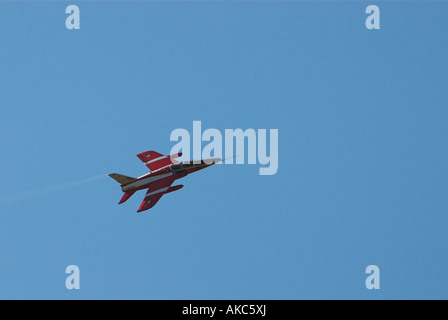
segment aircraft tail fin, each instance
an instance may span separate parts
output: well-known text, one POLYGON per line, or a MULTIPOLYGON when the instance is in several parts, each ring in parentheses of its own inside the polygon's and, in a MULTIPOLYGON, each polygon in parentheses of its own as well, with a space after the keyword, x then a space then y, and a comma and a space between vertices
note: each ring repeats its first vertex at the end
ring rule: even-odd
POLYGON ((136 178, 131 177, 115 173, 111 173, 113 174, 109 174, 110 177, 122 185, 127 184, 131 182, 136 180, 136 178))

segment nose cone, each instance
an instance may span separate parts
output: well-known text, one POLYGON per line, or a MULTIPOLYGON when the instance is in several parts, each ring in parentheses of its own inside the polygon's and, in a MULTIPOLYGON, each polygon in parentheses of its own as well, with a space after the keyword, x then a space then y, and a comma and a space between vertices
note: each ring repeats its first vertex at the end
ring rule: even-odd
POLYGON ((211 159, 207 159, 203 160, 206 165, 210 166, 217 163, 221 162, 223 160, 220 158, 209 158, 211 159))

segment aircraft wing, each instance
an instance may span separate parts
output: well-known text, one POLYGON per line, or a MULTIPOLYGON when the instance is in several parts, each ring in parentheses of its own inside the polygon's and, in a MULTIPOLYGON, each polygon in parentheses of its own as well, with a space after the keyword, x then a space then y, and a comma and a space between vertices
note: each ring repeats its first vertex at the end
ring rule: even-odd
POLYGON ((165 193, 171 192, 170 187, 173 182, 174 182, 174 178, 169 177, 164 179, 155 181, 150 184, 144 199, 139 208, 137 212, 141 212, 149 209, 153 207, 160 199, 165 193))
POLYGON ((182 155, 181 153, 168 156, 163 155, 155 151, 149 151, 138 154, 137 156, 151 171, 155 171, 156 170, 178 162, 174 160, 170 160, 181 156, 182 155))

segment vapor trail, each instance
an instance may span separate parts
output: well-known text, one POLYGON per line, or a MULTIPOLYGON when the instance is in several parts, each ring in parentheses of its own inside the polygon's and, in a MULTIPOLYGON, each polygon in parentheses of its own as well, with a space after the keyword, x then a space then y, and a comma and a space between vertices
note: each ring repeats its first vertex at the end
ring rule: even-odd
POLYGON ((8 202, 12 202, 28 198, 46 194, 62 190, 67 189, 99 180, 107 176, 107 173, 102 175, 93 177, 77 181, 68 182, 52 186, 43 187, 41 188, 8 195, 2 196, 0 199, 0 203, 8 202))

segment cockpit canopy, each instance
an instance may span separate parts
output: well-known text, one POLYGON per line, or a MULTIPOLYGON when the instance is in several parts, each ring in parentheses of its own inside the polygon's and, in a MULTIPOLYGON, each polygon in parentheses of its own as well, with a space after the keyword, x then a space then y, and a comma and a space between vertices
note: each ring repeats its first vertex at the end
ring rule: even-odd
POLYGON ((187 163, 182 162, 177 164, 172 164, 170 167, 171 170, 174 171, 186 170, 187 169, 200 166, 206 164, 202 159, 200 163, 193 163, 194 161, 187 163))

